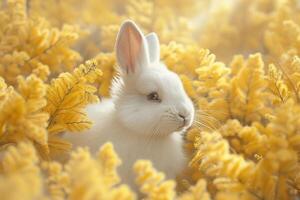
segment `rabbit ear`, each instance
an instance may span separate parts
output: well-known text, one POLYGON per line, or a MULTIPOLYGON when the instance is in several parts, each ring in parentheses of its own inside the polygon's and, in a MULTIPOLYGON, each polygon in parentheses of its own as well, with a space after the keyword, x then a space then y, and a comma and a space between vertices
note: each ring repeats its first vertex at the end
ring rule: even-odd
POLYGON ((133 21, 128 20, 123 23, 118 34, 116 44, 116 48, 115 46, 116 52, 117 60, 122 70, 124 70, 127 74, 132 73, 136 73, 137 69, 141 68, 149 63, 148 48, 146 40, 144 36, 137 26, 133 21))
POLYGON ((147 35, 146 36, 147 41, 149 49, 149 54, 150 62, 154 62, 159 61, 160 57, 160 47, 159 40, 157 36, 157 34, 152 32, 153 33, 151 33, 147 35))

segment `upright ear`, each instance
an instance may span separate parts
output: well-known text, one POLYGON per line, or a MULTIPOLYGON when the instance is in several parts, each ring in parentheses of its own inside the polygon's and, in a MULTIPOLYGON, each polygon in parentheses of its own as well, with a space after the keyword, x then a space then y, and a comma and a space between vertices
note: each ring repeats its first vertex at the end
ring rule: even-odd
POLYGON ((117 60, 122 70, 126 72, 127 74, 134 73, 145 66, 149 64, 148 46, 147 42, 144 36, 136 24, 132 21, 128 20, 123 23, 118 34, 115 48, 117 60))
POLYGON ((149 33, 146 37, 147 43, 148 43, 149 53, 150 62, 155 62, 160 60, 160 47, 159 40, 156 33, 152 32, 153 33, 149 33))

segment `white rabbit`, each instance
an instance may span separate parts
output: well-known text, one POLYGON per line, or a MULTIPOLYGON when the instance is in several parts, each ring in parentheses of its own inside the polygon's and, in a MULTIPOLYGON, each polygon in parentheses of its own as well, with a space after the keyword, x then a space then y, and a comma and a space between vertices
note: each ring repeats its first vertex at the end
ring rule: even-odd
POLYGON ((192 123, 194 116, 194 108, 191 101, 185 92, 182 84, 178 76, 174 73, 170 71, 161 63, 159 58, 160 54, 159 42, 156 33, 150 33, 145 37, 133 21, 126 21, 122 25, 118 34, 115 48, 118 63, 120 67, 120 76, 113 81, 111 93, 112 98, 88 107, 87 111, 89 116, 94 122, 94 126, 83 134, 67 134, 64 136, 76 146, 88 146, 93 153, 97 152, 100 146, 109 141, 112 142, 116 151, 121 158, 123 163, 118 172, 124 182, 129 184, 132 188, 136 188, 134 174, 132 167, 134 163, 137 159, 148 159, 152 161, 155 168, 165 173, 168 178, 175 178, 183 169, 187 163, 183 149, 183 133, 192 123))

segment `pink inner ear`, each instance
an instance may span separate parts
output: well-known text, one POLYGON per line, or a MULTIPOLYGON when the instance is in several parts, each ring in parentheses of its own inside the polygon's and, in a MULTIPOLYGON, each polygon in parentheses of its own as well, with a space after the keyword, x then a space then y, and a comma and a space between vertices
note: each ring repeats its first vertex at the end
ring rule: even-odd
POLYGON ((121 63, 124 66, 120 66, 124 68, 125 68, 127 73, 131 72, 132 73, 136 72, 135 71, 136 66, 138 63, 139 57, 141 52, 142 38, 139 32, 132 26, 125 26, 119 42, 119 48, 118 50, 122 56, 123 57, 121 63))

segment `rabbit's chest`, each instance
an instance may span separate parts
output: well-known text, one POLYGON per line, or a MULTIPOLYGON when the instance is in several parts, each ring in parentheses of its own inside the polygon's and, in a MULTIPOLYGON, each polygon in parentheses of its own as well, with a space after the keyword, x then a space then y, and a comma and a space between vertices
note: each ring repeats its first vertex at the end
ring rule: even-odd
POLYGON ((186 164, 185 156, 183 152, 182 145, 182 139, 180 135, 175 135, 175 133, 172 137, 168 138, 151 140, 147 139, 144 140, 139 138, 130 137, 123 138, 122 136, 113 141, 116 150, 118 154, 122 159, 123 163, 119 170, 122 177, 126 179, 127 176, 134 176, 132 168, 136 160, 140 159, 144 159, 151 160, 153 164, 156 169, 165 173, 168 178, 174 178, 182 171, 186 164))

